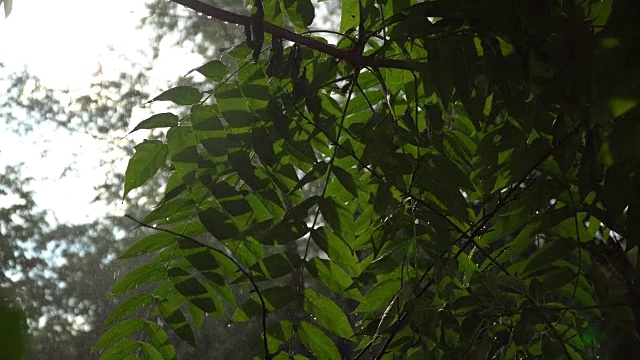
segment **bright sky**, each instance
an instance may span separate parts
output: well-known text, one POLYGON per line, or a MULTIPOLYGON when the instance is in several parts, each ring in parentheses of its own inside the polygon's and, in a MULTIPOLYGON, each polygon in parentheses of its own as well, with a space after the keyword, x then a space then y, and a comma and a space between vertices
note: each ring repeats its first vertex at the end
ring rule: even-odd
MULTIPOLYGON (((136 29, 140 19, 147 14, 144 0, 112 0, 108 1, 72 0, 14 0, 13 11, 7 19, 0 21, 0 60, 8 70, 18 72, 25 68, 33 75, 38 76, 48 88, 78 90, 85 89, 98 80, 95 74, 99 69, 106 75, 126 71, 127 59, 148 60, 141 52, 148 47, 150 33, 136 29)), ((122 212, 122 204, 91 204, 91 200, 95 197, 94 186, 101 184, 106 170, 100 167, 100 158, 106 156, 106 144, 96 140, 88 134, 68 132, 45 126, 26 136, 21 136, 0 128, 0 170, 6 165, 24 162, 23 175, 35 178, 31 188, 36 194, 36 201, 40 208, 52 210, 59 222, 81 222, 101 217, 107 212, 122 212), (73 162, 78 171, 62 177, 65 167, 73 162)), ((198 66, 200 60, 188 55, 178 50, 164 59, 166 63, 179 54, 185 67, 182 73, 166 73, 167 81, 175 79, 190 69, 187 64, 198 66)), ((141 111, 130 122, 134 125, 148 116, 141 111)), ((126 167, 126 160, 120 164, 122 173, 126 167)), ((156 68, 165 68, 166 64, 159 63, 156 68)))
MULTIPOLYGON (((11 71, 19 72, 26 68, 30 74, 39 77, 44 85, 50 88, 82 91, 101 78, 95 76, 99 70, 109 78, 129 69, 131 60, 145 62, 149 59, 143 54, 153 34, 137 29, 139 20, 147 14, 144 0, 111 0, 107 1, 87 0, 14 0, 13 11, 7 19, 0 18, 0 60, 5 66, 4 73, 11 71)), ((52 211, 58 222, 83 222, 101 217, 107 212, 122 214, 122 204, 90 204, 95 195, 94 186, 102 184, 106 170, 100 166, 100 158, 120 155, 106 152, 107 144, 97 140, 88 134, 68 132, 45 126, 26 136, 20 136, 3 128, 0 121, 0 171, 7 164, 24 163, 22 175, 34 178, 31 189, 40 208, 52 211), (65 169, 71 162, 78 171, 74 173, 65 173, 65 169)), ((162 48, 161 58, 155 61, 152 76, 156 87, 163 88, 191 69, 201 64, 203 60, 183 49, 172 46, 162 48), (176 63, 181 64, 181 70, 176 70, 176 63)), ((141 108, 131 119, 130 128, 150 115, 141 108)), ((326 20, 326 10, 317 11, 316 26, 326 20)), ((119 163, 119 171, 125 173, 126 159, 119 163)), ((140 132, 136 140, 145 133, 140 132)))

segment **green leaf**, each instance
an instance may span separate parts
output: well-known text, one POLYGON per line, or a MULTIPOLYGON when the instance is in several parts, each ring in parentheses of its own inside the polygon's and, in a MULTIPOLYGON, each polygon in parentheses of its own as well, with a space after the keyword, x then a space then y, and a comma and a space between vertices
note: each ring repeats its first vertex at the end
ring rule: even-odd
POLYGON ((296 253, 288 252, 282 252, 267 257, 263 259, 259 260, 259 262, 251 266, 251 270, 259 273, 263 275, 263 277, 256 277, 256 280, 260 281, 268 279, 275 279, 290 273, 302 265, 302 260, 296 253))
POLYGON ((377 283, 369 290, 365 296, 365 300, 360 304, 356 310, 356 312, 375 312, 387 307, 400 288, 400 283, 396 280, 387 280, 382 282, 377 283))
POLYGON ((141 294, 136 294, 129 297, 120 303, 115 309, 111 311, 109 315, 105 321, 104 326, 110 326, 116 321, 120 319, 129 315, 135 311, 147 306, 151 304, 153 300, 153 295, 148 293, 143 293, 141 294))
POLYGON ((358 265, 359 261, 353 249, 343 240, 338 236, 329 231, 326 226, 323 226, 312 230, 311 236, 313 240, 327 255, 332 262, 340 266, 350 274, 355 275, 358 271, 358 265))
POLYGON ((129 134, 141 129, 150 129, 178 126, 179 117, 172 113, 165 113, 155 114, 139 123, 135 128, 128 133, 129 134))
POLYGON ((168 269, 168 275, 177 291, 184 296, 193 304, 206 313, 212 313, 216 311, 216 305, 206 287, 198 279, 194 277, 188 272, 180 267, 175 266, 168 269))
POLYGON ((311 289, 309 289, 304 292, 304 310, 314 317, 319 324, 328 330, 346 339, 350 339, 354 334, 353 330, 351 327, 349 320, 340 307, 333 301, 321 294, 311 289))
POLYGON ((170 128, 166 136, 168 149, 168 153, 171 157, 171 161, 175 167, 177 175, 171 177, 170 180, 181 181, 176 186, 184 185, 187 186, 191 184, 193 175, 188 175, 194 173, 198 166, 197 164, 200 160, 197 148, 198 140, 192 128, 184 126, 170 128))
POLYGON ((310 0, 285 0, 283 4, 287 10, 287 14, 292 23, 299 29, 305 29, 312 24, 315 16, 315 10, 313 5, 310 0))
POLYGON ((244 60, 252 53, 252 49, 248 46, 246 42, 244 42, 237 45, 225 52, 224 53, 238 60, 244 60))
POLYGON ((341 33, 345 33, 348 29, 357 29, 360 19, 359 0, 342 0, 341 12, 340 31, 341 33))
POLYGON ((300 341, 317 359, 333 360, 334 359, 338 360, 341 358, 340 354, 332 340, 319 329, 312 325, 306 322, 301 322, 296 328, 296 332, 300 341))
POLYGON ((199 103, 202 97, 202 93, 197 89, 193 87, 189 86, 177 86, 162 93, 153 99, 152 101, 170 101, 178 105, 191 105, 199 103))
POLYGON ((241 179, 253 188, 258 188, 258 180, 256 176, 255 169, 254 165, 251 160, 250 154, 243 152, 236 152, 229 155, 228 161, 231 168, 237 172, 241 179))
POLYGON ((567 257, 577 247, 577 243, 573 239, 563 238, 557 238, 544 246, 533 254, 529 259, 523 271, 523 274, 529 274, 545 266, 550 265, 557 260, 567 257))
POLYGON ((529 343, 533 337, 535 333, 533 325, 531 321, 531 316, 521 316, 520 320, 516 324, 513 331, 513 340, 516 345, 525 345, 529 343))
POLYGON ((142 342, 141 344, 140 344, 146 359, 149 360, 164 360, 164 358, 162 354, 153 346, 151 344, 142 342))
MULTIPOLYGON (((275 286, 270 288, 260 290, 260 293, 265 303, 266 310, 269 312, 274 312, 288 305, 297 298, 297 293, 291 286, 275 286)), ((238 308, 232 317, 232 320, 236 322, 242 322, 250 320, 257 315, 262 313, 262 304, 257 294, 253 294, 239 309, 238 308)))
POLYGON ((570 268, 562 266, 564 267, 553 267, 548 271, 541 276, 533 278, 540 282, 537 286, 537 290, 543 293, 557 289, 569 283, 573 282, 576 278, 576 274, 570 268))
POLYGON ((353 213, 344 205, 339 203, 331 197, 321 199, 319 204, 321 212, 324 218, 334 231, 338 235, 347 243, 351 243, 355 238, 355 222, 353 218, 353 213))
POLYGON ((118 280, 118 281, 113 287, 111 292, 112 296, 118 295, 135 288, 147 281, 156 281, 164 277, 164 265, 156 262, 145 264, 131 271, 118 280))
POLYGON ((193 322, 196 332, 200 332, 202 328, 202 326, 204 319, 206 313, 192 303, 188 304, 189 316, 193 322))
POLYGON ((125 357, 138 349, 140 345, 140 342, 133 340, 126 339, 114 345, 109 348, 100 356, 100 360, 120 360, 125 358, 125 357))
POLYGON ((328 164, 322 161, 314 164, 312 168, 299 180, 295 187, 290 190, 289 194, 291 194, 302 187, 310 182, 317 180, 325 174, 328 168, 328 164))
POLYGON ((223 117, 230 127, 238 129, 246 127, 256 123, 256 119, 252 115, 250 109, 237 83, 227 83, 222 85, 221 85, 215 93, 215 97, 223 117))
POLYGON ((148 334, 149 339, 155 348, 163 355, 164 359, 168 359, 171 360, 176 359, 176 351, 173 345, 170 341, 169 336, 166 332, 161 326, 156 323, 151 321, 147 321, 145 325, 147 336, 148 334))
POLYGON ((213 60, 191 71, 196 71, 204 76, 209 79, 213 81, 219 82, 225 78, 228 72, 228 67, 223 63, 219 60, 213 60))
MULTIPOLYGON (((594 26, 602 26, 607 23, 612 10, 613 0, 602 0, 589 3, 591 4, 589 11, 589 17, 594 20, 590 23, 594 26)), ((602 30, 597 28, 593 31, 597 32, 602 30)))
POLYGON ((566 345, 561 344, 554 339, 550 334, 542 338, 542 351, 545 359, 566 359, 565 351, 562 347, 566 345))
POLYGON ((93 351, 104 348, 121 340, 127 338, 143 329, 145 324, 144 320, 137 318, 131 318, 133 319, 128 319, 121 322, 112 327, 103 334, 98 340, 95 345, 93 351))
MULTIPOLYGON (((283 245, 299 239, 307 234, 310 230, 307 224, 305 215, 305 218, 298 219, 286 218, 279 222, 273 226, 269 226, 269 229, 264 231, 263 236, 256 237, 258 241, 264 244, 275 245, 273 244, 283 245)), ((272 220, 261 224, 268 225, 273 224, 272 220)))
POLYGON ((217 239, 221 241, 231 239, 237 236, 239 232, 232 219, 225 214, 218 210, 213 208, 210 208, 198 213, 200 220, 211 234, 217 239))
POLYGON ((196 204, 191 198, 180 198, 162 203, 155 209, 148 214, 142 221, 143 223, 148 224, 155 222, 159 224, 170 224, 191 217, 195 214, 196 204))
POLYGON ((269 132, 265 129, 261 127, 254 127, 252 131, 252 148, 258 155, 263 162, 270 166, 275 165, 278 161, 274 151, 273 145, 273 141, 270 137, 269 132))
POLYGON ((636 98, 619 97, 615 97, 610 100, 609 104, 612 114, 614 118, 618 117, 624 114, 632 109, 637 106, 640 101, 636 98))
POLYGON ((155 175, 160 168, 165 165, 166 158, 168 150, 167 145, 160 141, 156 140, 147 140, 135 146, 135 153, 129 161, 125 174, 124 189, 123 200, 130 191, 142 185, 148 180, 155 175))
POLYGON ((12 10, 12 6, 13 0, 3 0, 1 1, 3 4, 4 8, 5 18, 6 18, 11 14, 12 10))
POLYGON ((166 306, 167 302, 162 302, 158 301, 157 303, 158 309, 162 316, 170 327, 176 334, 182 340, 193 347, 195 347, 195 337, 192 329, 189 322, 185 316, 179 308, 170 308, 166 306))
POLYGON ((353 176, 345 170, 335 165, 331 168, 333 173, 344 188, 355 197, 357 198, 359 194, 358 192, 358 188, 353 176))
POLYGON ((529 174, 529 172, 533 170, 533 166, 539 162, 548 152, 549 148, 545 141, 541 138, 536 138, 529 147, 524 148, 520 151, 512 156, 512 157, 509 161, 509 168, 512 181, 519 181, 529 174))
POLYGON ((175 243, 177 238, 174 235, 162 232, 164 233, 157 233, 146 236, 138 240, 132 245, 122 254, 117 259, 128 259, 137 257, 141 255, 151 253, 175 243))
POLYGON ((260 111, 266 108, 271 98, 269 88, 269 82, 264 70, 261 66, 245 66, 238 70, 238 85, 250 109, 254 112, 260 113, 260 111))

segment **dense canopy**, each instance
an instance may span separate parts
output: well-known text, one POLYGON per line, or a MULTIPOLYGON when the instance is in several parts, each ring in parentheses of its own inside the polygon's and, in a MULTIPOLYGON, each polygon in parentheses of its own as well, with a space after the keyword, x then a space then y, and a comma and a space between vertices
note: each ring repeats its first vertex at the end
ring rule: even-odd
POLYGON ((311 0, 253 0, 247 12, 232 12, 194 0, 174 0, 205 17, 242 26, 247 38, 189 73, 197 81, 168 89, 151 100, 175 103, 175 111, 158 113, 136 125, 134 131, 163 128, 163 136, 138 143, 125 173, 124 196, 157 175, 168 178, 161 201, 142 218, 130 218, 150 231, 120 256, 121 260, 144 256, 144 263, 119 279, 111 292, 121 300, 106 322, 108 328, 94 346, 106 360, 142 356, 149 359, 173 359, 175 340, 197 347, 196 335, 206 315, 232 323, 255 322, 261 335, 246 341, 255 358, 294 359, 468 359, 472 358, 619 359, 640 350, 640 287, 637 281, 640 231, 639 65, 633 55, 639 53, 638 6, 635 0, 435 0, 342 0, 339 29, 310 29, 316 10, 311 0), (335 46, 325 39, 337 37, 335 46))

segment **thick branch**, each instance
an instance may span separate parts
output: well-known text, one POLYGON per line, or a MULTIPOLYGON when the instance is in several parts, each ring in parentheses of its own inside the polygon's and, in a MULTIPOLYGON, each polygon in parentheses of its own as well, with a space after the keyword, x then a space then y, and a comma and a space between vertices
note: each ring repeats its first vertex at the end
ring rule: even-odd
MULTIPOLYGON (((287 29, 264 21, 264 31, 271 34, 328 55, 338 60, 342 60, 358 67, 392 68, 417 71, 422 68, 424 64, 419 62, 385 58, 378 58, 371 56, 362 57, 361 54, 356 54, 348 49, 339 49, 333 46, 308 37, 303 36, 287 29)), ((197 0, 172 0, 176 3, 221 21, 244 26, 249 26, 251 22, 251 17, 230 12, 214 6, 203 3, 197 0)))

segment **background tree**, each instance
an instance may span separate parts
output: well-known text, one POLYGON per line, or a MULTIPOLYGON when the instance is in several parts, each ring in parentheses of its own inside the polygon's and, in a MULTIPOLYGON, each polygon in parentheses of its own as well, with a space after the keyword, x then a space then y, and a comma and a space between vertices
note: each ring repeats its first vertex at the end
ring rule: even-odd
MULTIPOLYGON (((28 358, 49 358, 53 353, 56 358, 76 359, 98 358, 99 354, 89 351, 102 332, 104 320, 119 302, 109 298, 110 290, 116 280, 144 260, 130 262, 112 262, 140 232, 133 229, 136 224, 125 218, 107 216, 99 220, 83 224, 58 224, 50 211, 38 207, 29 191, 30 185, 16 166, 7 168, 2 176, 2 237, 2 287, 15 296, 17 305, 24 310, 27 317, 27 330, 30 336, 28 358)), ((109 156, 99 160, 111 165, 104 184, 97 183, 96 202, 117 203, 122 201, 122 174, 118 174, 113 165, 132 150, 127 140, 119 140, 127 131, 136 109, 150 98, 148 93, 157 90, 157 79, 148 80, 148 68, 131 57, 129 73, 97 76, 98 81, 90 88, 81 91, 49 88, 26 71, 2 78, 2 83, 7 89, 2 100, 2 116, 6 128, 24 134, 53 130, 75 134, 91 134, 96 140, 108 144, 109 156)), ((222 45, 232 42, 218 30, 196 36, 209 28, 197 29, 208 20, 191 12, 168 9, 164 0, 148 4, 154 20, 163 19, 162 29, 158 24, 146 23, 145 28, 158 32, 157 41, 166 36, 165 46, 184 41, 171 34, 194 34, 206 56, 222 45), (174 21, 174 29, 170 30, 165 24, 174 21), (162 18, 157 14, 166 11, 162 18)), ((238 325, 228 329, 225 323, 208 321, 203 322, 202 335, 208 339, 227 338, 224 346, 206 346, 204 339, 196 352, 188 346, 177 347, 181 356, 212 357, 226 357, 230 354, 243 354, 238 348, 244 338, 233 335, 235 331, 251 336, 250 327, 238 325)), ((160 178, 129 197, 128 212, 139 215, 138 206, 149 204, 162 186, 164 180, 160 178)), ((162 57, 163 46, 151 39, 152 59, 162 57)), ((55 159, 55 161, 69 161, 68 173, 75 171, 72 159, 55 159)), ((19 161, 18 153, 12 160, 19 161)), ((8 149, 3 149, 4 155, 8 155, 8 149)))

